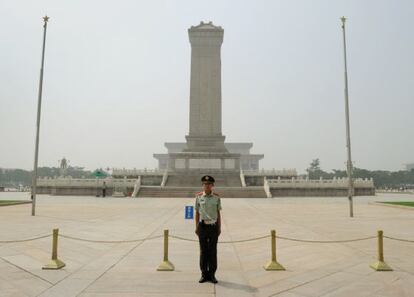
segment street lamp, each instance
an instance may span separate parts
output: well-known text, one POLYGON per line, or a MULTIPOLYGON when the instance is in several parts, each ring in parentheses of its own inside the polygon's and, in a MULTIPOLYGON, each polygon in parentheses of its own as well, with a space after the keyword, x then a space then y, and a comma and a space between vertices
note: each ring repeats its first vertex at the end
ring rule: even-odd
POLYGON ((344 91, 345 99, 345 105, 346 127, 346 135, 347 157, 347 166, 348 188, 348 196, 350 212, 350 217, 353 217, 353 190, 352 171, 351 150, 350 131, 349 108, 348 82, 347 65, 346 44, 345 27, 346 17, 341 17, 343 37, 343 41, 344 63, 344 75, 345 87, 344 91))
POLYGON ((38 162, 39 140, 40 120, 41 110, 42 94, 44 65, 45 47, 46 35, 47 25, 49 18, 47 15, 43 18, 44 23, 43 28, 44 28, 43 33, 43 42, 42 53, 39 86, 38 97, 37 116, 36 133, 35 150, 34 165, 32 181, 32 192, 31 196, 32 202, 32 216, 35 216, 36 198, 37 184, 38 162))

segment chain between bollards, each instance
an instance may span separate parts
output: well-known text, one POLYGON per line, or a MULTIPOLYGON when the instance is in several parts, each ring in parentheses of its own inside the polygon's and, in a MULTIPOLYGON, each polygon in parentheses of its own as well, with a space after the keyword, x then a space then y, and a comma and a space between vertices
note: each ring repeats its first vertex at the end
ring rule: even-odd
POLYGON ((52 257, 48 264, 41 268, 44 269, 52 269, 54 270, 63 268, 65 265, 66 264, 62 261, 58 259, 58 241, 59 229, 53 229, 53 233, 52 250, 52 257))
POLYGON ((126 240, 96 240, 81 238, 67 235, 63 234, 60 234, 60 237, 73 240, 86 242, 97 243, 111 244, 130 243, 141 242, 147 240, 156 239, 164 236, 162 235, 154 236, 142 238, 126 240))
POLYGON ((16 240, 0 240, 0 244, 18 243, 33 241, 40 239, 46 238, 51 236, 51 234, 47 234, 47 235, 38 236, 38 237, 24 239, 16 240))

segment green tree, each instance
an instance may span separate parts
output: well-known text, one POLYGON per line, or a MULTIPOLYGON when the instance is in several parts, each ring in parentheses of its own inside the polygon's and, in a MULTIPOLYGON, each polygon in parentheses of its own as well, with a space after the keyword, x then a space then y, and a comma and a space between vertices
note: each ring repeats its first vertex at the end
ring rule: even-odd
POLYGON ((326 179, 327 178, 331 178, 331 175, 333 174, 330 174, 324 171, 320 168, 320 161, 318 157, 317 159, 313 159, 309 166, 306 170, 308 174, 309 179, 318 179, 321 177, 326 179))

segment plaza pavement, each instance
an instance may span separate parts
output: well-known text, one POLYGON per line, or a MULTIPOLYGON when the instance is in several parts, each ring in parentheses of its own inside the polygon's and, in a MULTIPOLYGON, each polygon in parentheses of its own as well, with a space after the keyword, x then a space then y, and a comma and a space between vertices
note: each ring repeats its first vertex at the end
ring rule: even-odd
MULTIPOLYGON (((19 243, 0 243, 0 296, 38 296, 123 297, 142 296, 148 297, 267 296, 288 297, 337 296, 351 297, 364 296, 382 297, 414 296, 414 243, 385 240, 385 261, 395 270, 391 272, 376 272, 368 266, 376 260, 376 239, 355 242, 322 244, 277 240, 277 258, 287 271, 264 271, 263 266, 270 258, 270 238, 240 243, 223 243, 218 245, 219 266, 217 276, 219 283, 215 285, 209 283, 199 284, 198 255, 198 243, 170 238, 169 257, 176 269, 172 272, 159 272, 155 270, 161 262, 163 247, 162 238, 130 243, 92 243, 63 238, 59 240, 59 257, 67 266, 57 271, 40 269, 51 257, 51 237, 19 243)), ((375 235, 377 230, 382 229, 386 235, 414 240, 414 209, 392 207, 372 204, 375 200, 414 200, 414 194, 381 194, 374 197, 355 197, 355 218, 348 218, 348 198, 284 198, 262 199, 223 199, 223 222, 221 240, 238 240, 269 234, 271 229, 276 229, 278 235, 303 239, 324 240, 349 239, 375 235)), ((184 220, 184 206, 193 204, 193 199, 161 198, 134 198, 53 197, 38 196, 37 216, 30 216, 30 205, 23 205, 0 207, 0 241, 29 238, 50 233, 57 226, 62 234, 83 238, 99 240, 122 240, 162 235, 163 229, 169 229, 171 234, 196 240, 193 221, 184 220)), ((0 193, 0 199, 28 199, 28 193, 0 193)))

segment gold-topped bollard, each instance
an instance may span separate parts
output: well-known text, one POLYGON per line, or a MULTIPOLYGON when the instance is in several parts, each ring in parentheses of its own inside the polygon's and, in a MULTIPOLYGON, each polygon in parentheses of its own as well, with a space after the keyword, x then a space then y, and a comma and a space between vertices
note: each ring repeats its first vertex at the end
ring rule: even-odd
POLYGON ((157 271, 174 271, 174 266, 168 259, 168 244, 169 230, 167 229, 168 230, 164 230, 164 251, 163 262, 158 266, 157 271))
POLYGON ((54 270, 59 269, 65 266, 65 264, 63 261, 59 260, 57 256, 58 244, 58 237, 59 229, 53 229, 53 233, 52 250, 52 257, 48 264, 41 268, 44 269, 52 269, 54 270))
POLYGON ((391 271, 393 270, 389 265, 384 262, 383 242, 383 232, 382 230, 378 230, 377 234, 378 242, 378 261, 377 261, 369 266, 377 271, 391 271))
POLYGON ((285 269, 281 264, 277 262, 276 257, 276 232, 275 230, 271 230, 271 259, 269 262, 264 265, 264 269, 268 271, 274 271, 281 270, 285 270, 285 269))

